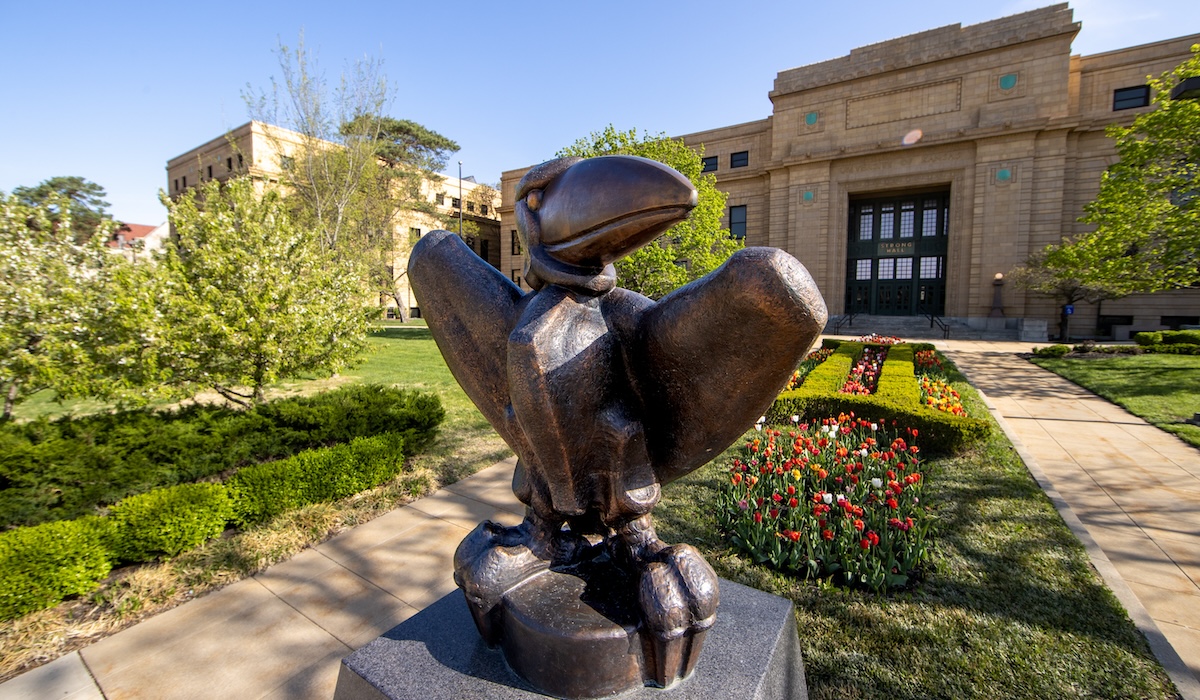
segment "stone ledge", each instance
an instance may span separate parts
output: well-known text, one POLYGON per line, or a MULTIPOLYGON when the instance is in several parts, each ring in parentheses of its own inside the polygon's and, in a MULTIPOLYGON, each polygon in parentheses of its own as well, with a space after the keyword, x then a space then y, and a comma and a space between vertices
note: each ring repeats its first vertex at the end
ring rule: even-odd
MULTIPOLYGON (((343 660, 334 700, 443 700, 478 697, 498 700, 545 698, 524 684, 507 668, 499 651, 486 648, 478 634, 460 590, 454 591, 343 660)), ((803 699, 807 697, 803 667, 792 604, 788 600, 721 579, 718 621, 709 633, 694 675, 668 690, 644 688, 619 695, 622 700, 714 700, 718 698, 749 698, 754 700, 803 699)))

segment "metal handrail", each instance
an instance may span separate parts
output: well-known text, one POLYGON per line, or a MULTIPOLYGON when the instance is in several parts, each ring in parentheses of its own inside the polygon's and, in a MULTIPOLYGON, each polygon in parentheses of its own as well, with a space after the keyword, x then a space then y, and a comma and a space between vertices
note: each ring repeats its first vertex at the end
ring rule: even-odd
POLYGON ((832 327, 833 334, 839 334, 842 327, 845 326, 852 326, 854 319, 857 314, 857 312, 842 315, 835 320, 832 327))
POLYGON ((942 331, 944 340, 950 338, 950 326, 939 317, 932 314, 925 314, 926 317, 930 319, 930 328, 938 327, 942 331))

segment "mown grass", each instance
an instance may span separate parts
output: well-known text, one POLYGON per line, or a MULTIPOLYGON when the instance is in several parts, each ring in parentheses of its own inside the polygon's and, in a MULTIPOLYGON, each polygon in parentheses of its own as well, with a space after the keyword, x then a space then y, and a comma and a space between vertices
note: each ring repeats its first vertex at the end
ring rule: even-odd
MULTIPOLYGON (((881 595, 795 579, 750 562, 731 548, 717 526, 717 494, 727 476, 724 460, 718 460, 667 487, 655 515, 660 535, 667 541, 688 541, 698 546, 722 577, 789 598, 795 603, 810 698, 823 700, 847 698, 1046 698, 1050 697, 1173 698, 1173 687, 1129 618, 1092 568, 1080 543, 1072 534, 998 429, 990 439, 965 453, 926 463, 926 498, 937 514, 933 553, 924 573, 924 580, 910 590, 881 595)), ((977 395, 959 377, 954 384, 973 416, 988 417, 977 395)))
POLYGON ((1031 361, 1120 406, 1159 428, 1172 433, 1194 446, 1200 447, 1200 426, 1186 422, 1200 411, 1200 356, 1157 354, 1145 354, 1094 358, 1031 358, 1031 361))

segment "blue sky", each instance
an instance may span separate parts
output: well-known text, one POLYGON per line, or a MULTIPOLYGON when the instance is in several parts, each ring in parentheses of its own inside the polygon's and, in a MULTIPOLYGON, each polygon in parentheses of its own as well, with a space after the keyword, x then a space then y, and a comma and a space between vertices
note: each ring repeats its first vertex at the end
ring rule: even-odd
MULTIPOLYGON (((389 114, 417 121, 458 141, 463 149, 451 158, 451 175, 461 158, 465 175, 496 183, 502 171, 551 158, 556 150, 608 124, 678 135, 767 117, 771 106, 767 96, 777 71, 844 55, 858 46, 954 23, 973 24, 1042 6, 1048 2, 967 3, 957 0, 914 2, 727 2, 656 0, 597 2, 433 2, 347 3, 261 0, 252 2, 40 2, 0 0, 0 191, 35 184, 54 175, 80 175, 106 188, 113 216, 129 222, 155 224, 166 219, 156 192, 165 185, 165 161, 249 120, 242 94, 250 88, 266 88, 280 74, 276 50, 280 43, 294 46, 301 32, 331 82, 357 57, 381 57, 394 97, 389 114)), ((1083 24, 1072 51, 1089 54, 1200 32, 1200 7, 1192 0, 1074 0, 1075 19, 1083 24)))

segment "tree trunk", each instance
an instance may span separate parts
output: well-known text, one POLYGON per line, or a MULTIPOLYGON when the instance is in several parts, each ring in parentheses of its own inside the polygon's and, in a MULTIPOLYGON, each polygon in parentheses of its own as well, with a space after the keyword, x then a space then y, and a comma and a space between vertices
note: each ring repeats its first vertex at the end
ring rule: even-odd
POLYGON ((19 391, 19 382, 13 381, 9 386, 5 396, 2 421, 7 421, 11 419, 13 411, 19 391))

